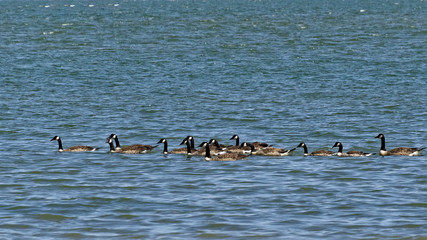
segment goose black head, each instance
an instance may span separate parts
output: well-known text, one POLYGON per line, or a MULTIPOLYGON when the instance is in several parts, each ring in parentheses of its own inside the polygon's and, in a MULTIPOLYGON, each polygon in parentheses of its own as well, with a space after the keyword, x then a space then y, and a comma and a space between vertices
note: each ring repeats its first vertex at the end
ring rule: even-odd
POLYGON ((380 139, 384 138, 384 136, 381 132, 379 135, 374 138, 379 138, 380 139))
POLYGON ((187 144, 188 140, 188 138, 185 138, 185 140, 184 138, 180 144, 181 145, 187 144))
POLYGON ((59 136, 55 136, 49 141, 59 140, 61 138, 59 136))
POLYGON ((168 141, 164 138, 163 138, 159 140, 158 144, 167 142, 168 141))
POLYGON ((342 143, 340 142, 336 142, 333 146, 333 147, 337 147, 342 146, 342 143))
POLYGON ((234 135, 230 138, 230 140, 237 139, 240 137, 236 134, 234 135))
POLYGON ((299 147, 303 147, 307 145, 303 142, 302 142, 296 147, 298 148, 299 147))

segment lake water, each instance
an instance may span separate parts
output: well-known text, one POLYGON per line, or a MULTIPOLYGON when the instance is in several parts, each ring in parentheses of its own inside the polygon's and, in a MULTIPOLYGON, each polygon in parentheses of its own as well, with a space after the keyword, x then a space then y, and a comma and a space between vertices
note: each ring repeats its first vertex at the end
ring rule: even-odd
POLYGON ((378 157, 380 141, 373 137, 385 133, 388 147, 427 147, 427 2, 423 0, 409 1, 270 1, 266 0, 208 1, 125 1, 78 1, 0 0, 0 156, 0 238, 7 239, 427 239, 427 156, 409 157, 378 157), (231 162, 205 162, 202 157, 178 155, 163 156, 161 145, 151 153, 138 155, 109 154, 105 138, 116 132, 123 145, 141 143, 155 145, 160 138, 168 138, 170 149, 177 148, 184 137, 194 135, 197 144, 215 137, 222 144, 234 144, 229 138, 238 133, 242 141, 264 141, 279 147, 292 148, 304 141, 311 151, 331 148, 336 141, 342 141, 345 150, 359 150, 378 153, 370 157, 341 158, 337 157, 304 157, 302 149, 297 149, 291 157, 252 156, 246 160, 231 162), (101 147, 100 151, 84 153, 58 153, 57 143, 48 141, 56 134, 62 137, 64 146, 85 145, 101 147))

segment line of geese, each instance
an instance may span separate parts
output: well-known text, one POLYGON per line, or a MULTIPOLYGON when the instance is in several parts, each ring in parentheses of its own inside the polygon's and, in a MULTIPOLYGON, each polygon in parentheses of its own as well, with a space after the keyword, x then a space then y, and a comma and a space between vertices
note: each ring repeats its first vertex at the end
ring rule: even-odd
MULTIPOLYGON (((370 156, 376 153, 366 153, 359 151, 353 151, 343 152, 343 146, 341 142, 336 142, 333 147, 339 147, 337 152, 325 150, 320 150, 309 153, 307 145, 302 142, 295 148, 287 150, 283 148, 276 148, 269 144, 261 142, 247 142, 239 143, 240 139, 238 135, 233 135, 229 140, 235 140, 235 145, 227 146, 220 144, 216 139, 212 139, 208 142, 203 142, 199 145, 199 149, 195 148, 194 136, 188 136, 182 141, 180 145, 186 145, 186 147, 179 148, 168 151, 168 144, 167 139, 163 138, 159 140, 158 144, 163 143, 163 154, 186 154, 189 156, 205 156, 205 161, 230 161, 244 159, 251 155, 274 156, 290 156, 296 148, 303 148, 304 150, 304 156, 332 156, 351 157, 370 156)), ((111 134, 106 140, 110 147, 109 152, 115 153, 132 154, 140 154, 149 152, 158 146, 138 144, 121 147, 117 134, 111 134)), ((424 148, 416 148, 400 147, 387 151, 385 147, 385 137, 382 133, 375 137, 381 139, 381 147, 378 155, 384 156, 397 155, 414 156, 419 155, 424 148)), ((63 149, 61 137, 55 136, 50 141, 58 141, 58 152, 72 152, 95 151, 99 149, 91 146, 74 146, 69 148, 63 149)))

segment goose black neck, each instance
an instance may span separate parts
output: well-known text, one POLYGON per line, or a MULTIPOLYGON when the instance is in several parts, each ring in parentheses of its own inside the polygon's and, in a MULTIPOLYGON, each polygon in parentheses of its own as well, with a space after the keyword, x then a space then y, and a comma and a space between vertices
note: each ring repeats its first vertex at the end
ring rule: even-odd
POLYGON ((209 144, 206 144, 206 150, 205 157, 207 158, 211 158, 210 149, 209 144))
POLYGON ((308 154, 308 149, 307 145, 304 144, 303 146, 304 150, 304 154, 308 154))
POLYGON ((189 142, 187 140, 186 142, 187 150, 187 154, 191 154, 191 147, 189 142))
POLYGON ((338 152, 341 153, 342 153, 343 149, 343 146, 341 145, 337 146, 339 147, 338 152))
POLYGON ((63 150, 62 141, 60 137, 58 140, 58 144, 59 148, 57 149, 62 150, 63 150))
POLYGON ((195 143, 194 138, 191 138, 190 142, 191 140, 191 149, 195 149, 195 143))
POLYGON ((168 144, 166 140, 164 142, 164 148, 163 152, 166 153, 168 152, 168 144))
POLYGON ((120 144, 117 136, 114 138, 115 142, 117 148, 120 148, 120 144))
POLYGON ((114 152, 115 150, 114 145, 112 141, 109 141, 108 143, 110 148, 110 152, 114 152))
POLYGON ((254 145, 250 144, 249 145, 251 149, 251 155, 254 151, 255 153, 255 149, 254 145))
POLYGON ((235 146, 239 146, 239 137, 236 138, 236 142, 235 146))
POLYGON ((385 144, 385 138, 384 135, 381 139, 380 137, 381 141, 381 149, 380 150, 386 151, 385 144))

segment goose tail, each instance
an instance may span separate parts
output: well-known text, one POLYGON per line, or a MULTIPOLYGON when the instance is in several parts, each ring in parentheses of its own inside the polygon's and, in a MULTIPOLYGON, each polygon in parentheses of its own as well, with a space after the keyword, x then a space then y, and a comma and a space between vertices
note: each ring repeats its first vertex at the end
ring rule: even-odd
POLYGON ((364 153, 363 156, 369 156, 376 155, 376 153, 364 153))

